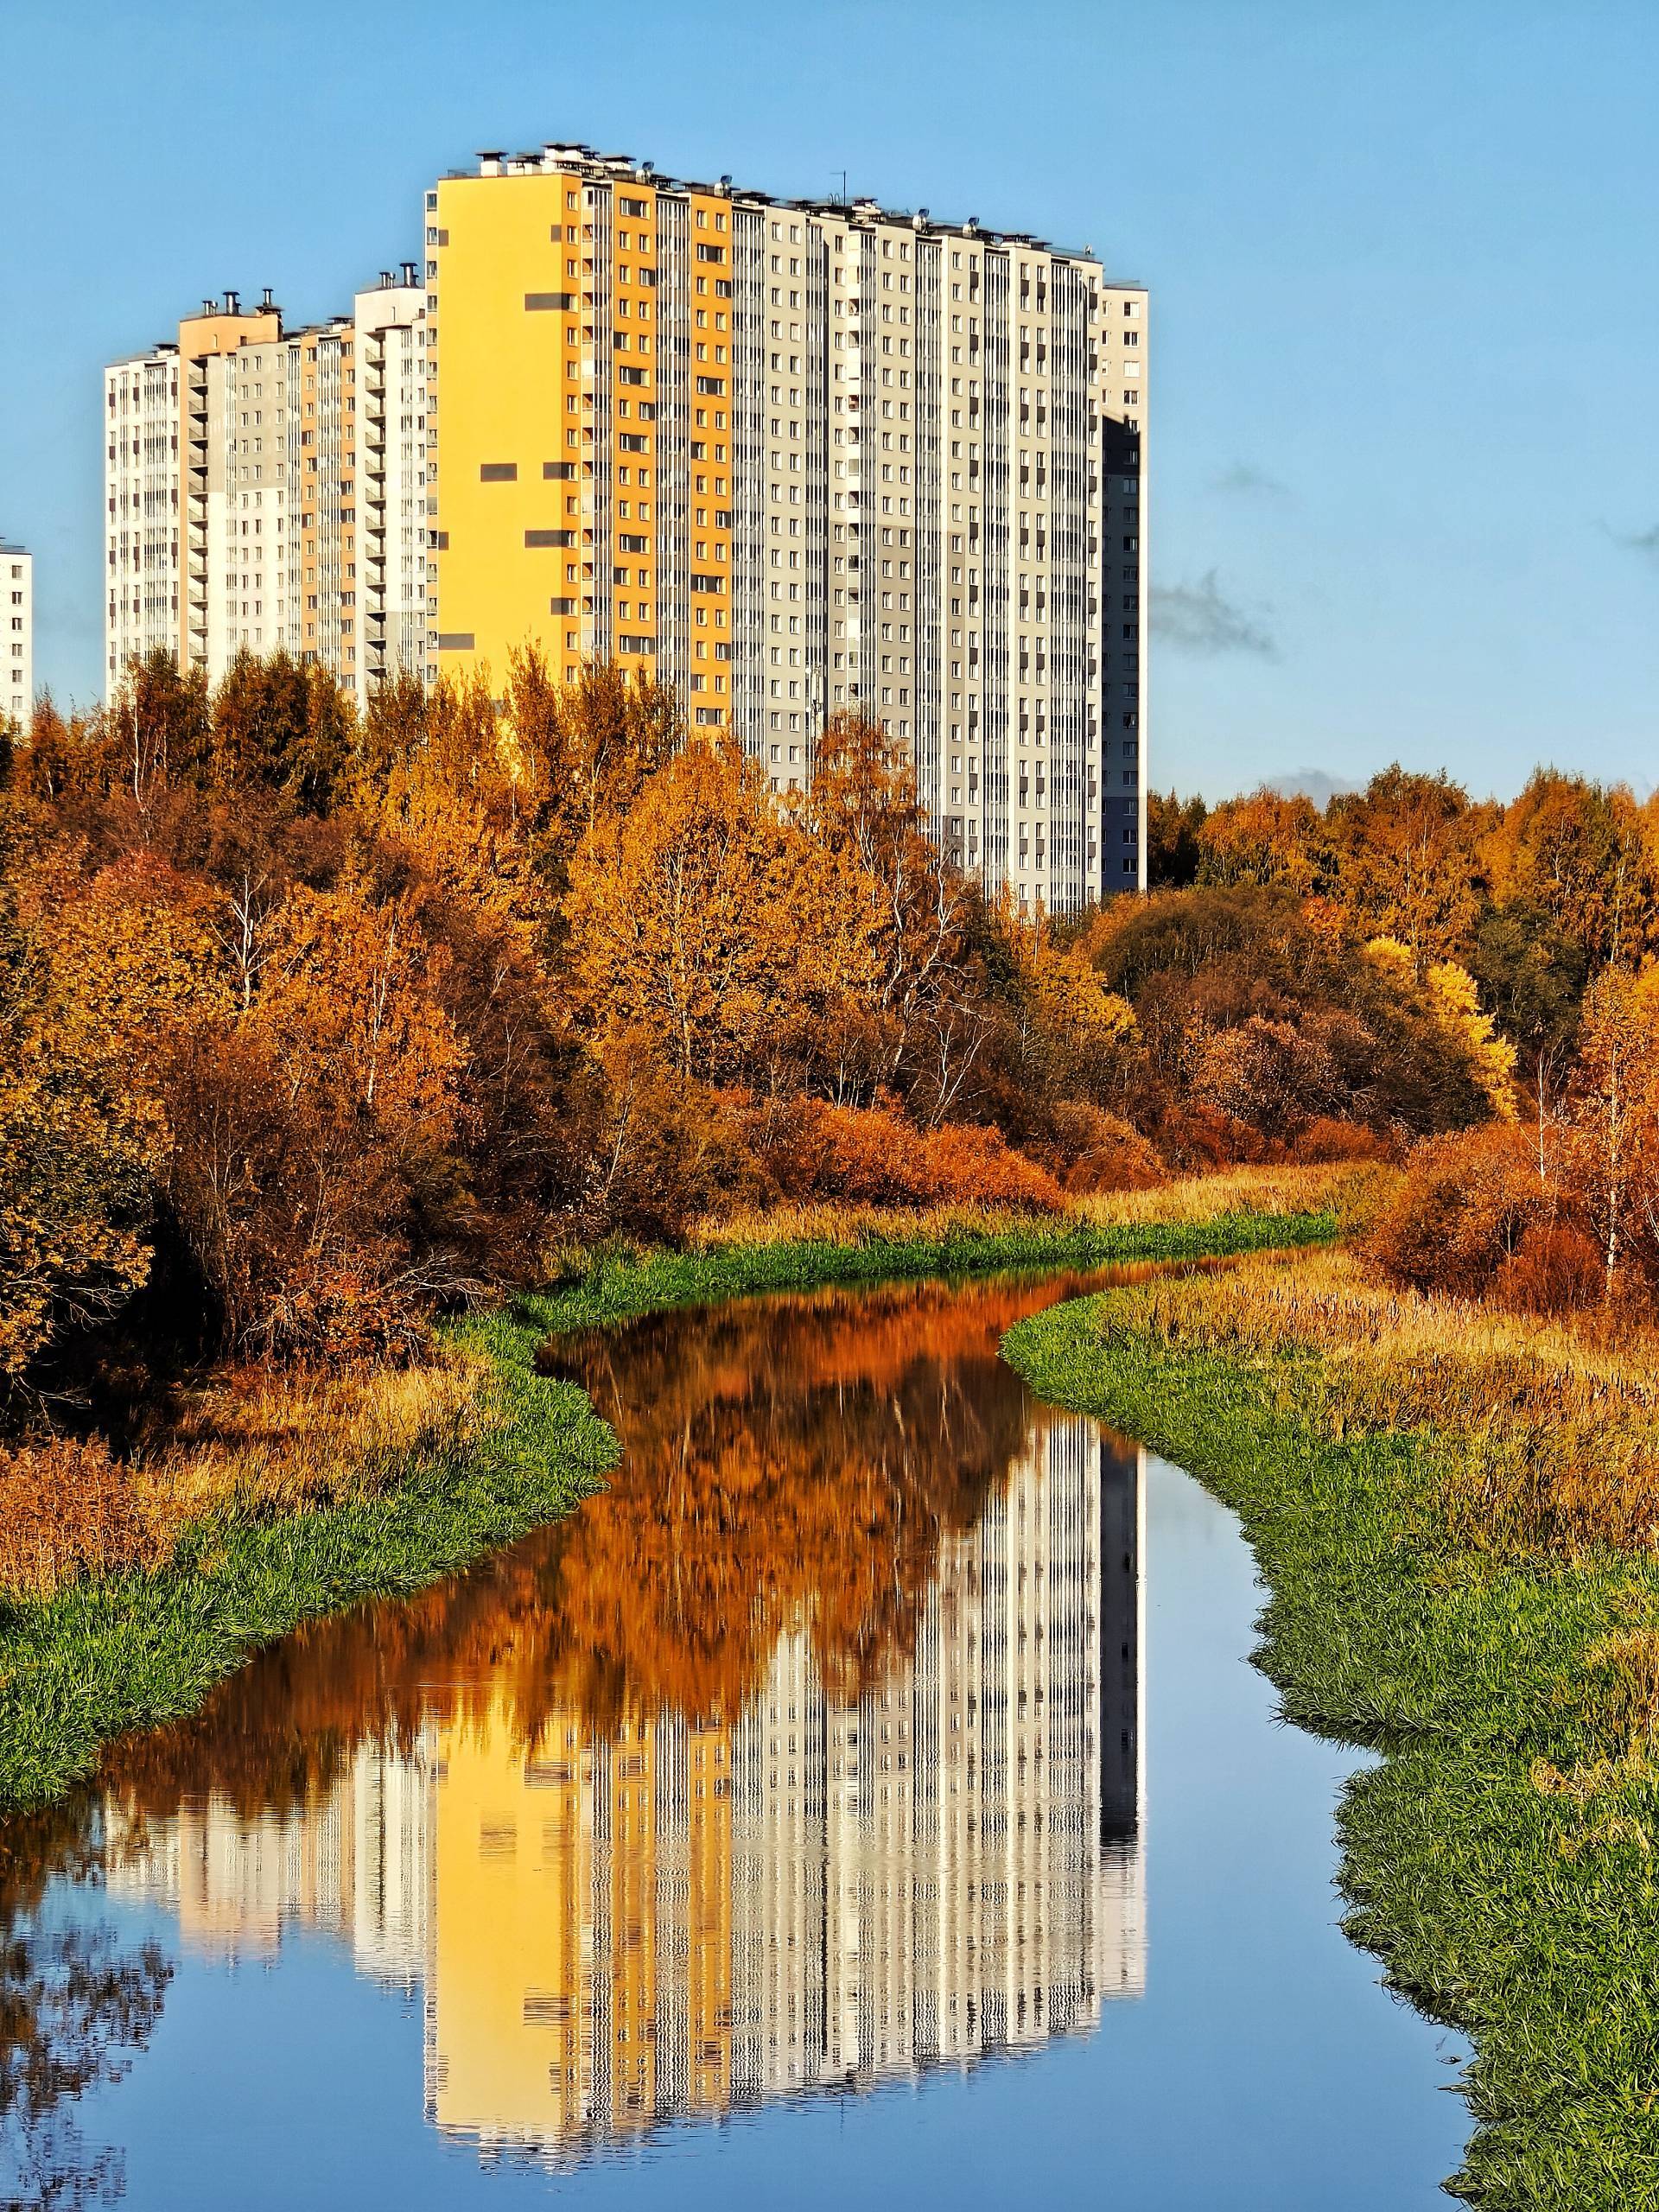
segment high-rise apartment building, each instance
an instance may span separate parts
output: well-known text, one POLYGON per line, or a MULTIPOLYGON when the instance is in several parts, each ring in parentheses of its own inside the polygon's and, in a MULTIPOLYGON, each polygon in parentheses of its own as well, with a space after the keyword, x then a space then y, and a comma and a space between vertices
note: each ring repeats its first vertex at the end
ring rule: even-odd
POLYGON ((34 696, 33 632, 33 556, 20 545, 0 537, 0 722, 26 723, 32 709, 34 696))
POLYGON ((178 339, 105 371, 106 684, 112 692, 131 660, 162 647, 217 681, 239 651, 286 652, 326 667, 364 701, 374 682, 391 669, 423 665, 423 352, 424 296, 412 264, 358 296, 352 315, 288 333, 270 294, 249 312, 232 291, 180 323, 178 339))
POLYGON ((401 671, 423 673, 426 658, 426 409, 425 296, 416 264, 405 264, 400 282, 386 272, 379 285, 357 295, 354 318, 358 386, 354 470, 357 491, 357 563, 360 581, 357 658, 359 698, 384 676, 401 671))
POLYGON ((429 674, 503 670, 510 652, 534 639, 563 674, 592 656, 652 670, 681 690, 692 723, 731 724, 781 791, 809 779, 815 733, 838 708, 880 717, 912 752, 922 795, 944 844, 967 868, 1055 911, 1144 881, 1146 293, 1108 278, 1098 259, 1018 235, 851 202, 784 202, 736 187, 670 181, 645 165, 563 143, 442 179, 425 200, 429 674))
POLYGON ((807 784, 817 733, 836 709, 879 717, 908 748, 939 841, 967 869, 1057 912, 1145 881, 1147 294, 1109 277, 1093 253, 860 201, 785 201, 731 185, 675 182, 631 160, 559 143, 444 178, 425 195, 425 264, 359 296, 352 316, 287 334, 274 304, 208 300, 171 343, 106 372, 107 683, 158 645, 217 677, 239 650, 285 650, 333 671, 360 699, 391 670, 503 677, 510 653, 533 641, 562 677, 595 657, 651 671, 679 690, 692 725, 731 726, 781 793, 807 784))

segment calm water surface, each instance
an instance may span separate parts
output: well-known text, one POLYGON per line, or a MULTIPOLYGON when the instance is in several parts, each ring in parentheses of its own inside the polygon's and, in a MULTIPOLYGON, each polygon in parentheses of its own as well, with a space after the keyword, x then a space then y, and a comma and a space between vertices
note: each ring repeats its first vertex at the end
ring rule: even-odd
POLYGON ((660 1318, 571 1351, 626 1449, 613 1487, 566 1522, 410 1604, 373 1606, 295 1636, 226 1685, 194 1723, 115 1746, 95 1791, 3 1832, 9 1947, 0 1999, 0 2202, 168 2208, 640 2206, 984 2205, 1068 2198, 1160 2212, 1431 2206, 1465 2134, 1453 2042, 1389 1999, 1336 1929, 1331 1809, 1351 1757, 1274 1723, 1272 1691, 1246 1662, 1260 1593, 1234 1520, 1185 1476, 1094 1424, 1036 1403, 995 1353, 1010 1322, 1075 1286, 1053 1280, 823 1295, 660 1318))

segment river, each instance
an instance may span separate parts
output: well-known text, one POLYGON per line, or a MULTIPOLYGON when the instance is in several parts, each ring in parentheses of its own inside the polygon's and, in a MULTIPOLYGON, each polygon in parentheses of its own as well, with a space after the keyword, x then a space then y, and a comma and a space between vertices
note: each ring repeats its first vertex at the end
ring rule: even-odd
POLYGON ((1067 2198, 1151 2212, 1391 2212, 1433 2203, 1466 2135, 1457 2042, 1392 1999, 1338 1929, 1332 1812, 1356 1756, 1277 1724, 1271 1687, 1247 1663, 1262 1593, 1233 1517, 1185 1475, 1091 1421, 1042 1406, 995 1355, 1011 1322, 1077 1286, 1053 1276, 771 1300, 661 1317, 561 1349, 625 1444, 611 1487, 565 1522, 411 1601, 374 1605, 299 1632, 226 1681, 192 1722, 111 1746, 94 1789, 4 1831, 0 2202, 151 2208, 427 2208, 973 2206, 1067 2198))

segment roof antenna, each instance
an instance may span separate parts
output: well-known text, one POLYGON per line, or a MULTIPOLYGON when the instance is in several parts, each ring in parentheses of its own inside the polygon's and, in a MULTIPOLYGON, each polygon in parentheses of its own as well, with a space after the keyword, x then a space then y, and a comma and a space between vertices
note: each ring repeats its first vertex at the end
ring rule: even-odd
POLYGON ((849 173, 844 168, 839 174, 841 181, 841 188, 838 199, 838 204, 844 206, 848 204, 849 190, 849 173))

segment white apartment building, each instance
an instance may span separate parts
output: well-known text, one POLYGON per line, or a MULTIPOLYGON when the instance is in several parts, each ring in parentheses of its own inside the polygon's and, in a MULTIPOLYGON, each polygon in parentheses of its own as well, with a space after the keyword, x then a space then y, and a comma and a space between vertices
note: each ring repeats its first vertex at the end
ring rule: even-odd
POLYGON ((111 365, 105 372, 105 689, 111 697, 127 665, 158 650, 180 651, 181 412, 178 347, 169 343, 111 365))
POLYGON ((426 659, 426 416, 425 294, 416 265, 405 264, 399 279, 385 271, 378 286, 357 295, 354 315, 358 378, 356 477, 359 556, 364 607, 359 655, 359 700, 383 677, 402 671, 423 675, 426 659))
POLYGON ((218 682, 239 651, 288 653, 329 670, 365 703, 373 683, 390 668, 423 665, 421 516, 424 383, 419 340, 425 297, 410 264, 399 281, 391 271, 356 298, 353 315, 288 332, 268 290, 258 308, 245 309, 233 291, 181 323, 179 339, 105 371, 106 690, 112 695, 130 660, 163 648, 218 682), (387 529, 399 536, 388 560, 387 529))
POLYGON ((839 708, 879 716, 909 747, 940 842, 982 879, 1058 911, 1144 880, 1146 453, 1149 332, 1146 292, 1110 278, 1093 253, 873 202, 783 202, 740 187, 676 182, 628 158, 553 143, 535 154, 481 156, 477 173, 444 177, 426 197, 431 672, 500 667, 530 638, 565 672, 588 656, 650 666, 683 694, 692 723, 732 723, 781 791, 805 783, 823 716, 839 708))
POLYGON ((33 556, 21 545, 0 537, 0 725, 9 721, 26 726, 32 710, 34 696, 33 620, 33 556))
POLYGON ((103 1809, 106 1876, 111 1895, 161 1901, 176 1913, 186 1947, 198 1953, 238 1961, 270 1956, 291 1929, 327 1929, 349 1940, 357 1971, 376 1982, 410 1988, 418 1981, 426 1955, 429 1878, 431 1745, 428 1737, 405 1745, 375 1737, 355 1747, 330 1782, 308 1785, 300 1799, 250 1812, 217 1788, 159 1818, 118 1792, 105 1796, 103 1809))
POLYGON ((786 201, 744 188, 660 178, 650 165, 561 141, 443 177, 425 196, 424 259, 358 296, 351 315, 289 334, 274 304, 208 300, 169 342, 106 372, 106 683, 158 645, 216 677, 239 650, 285 649, 330 670, 363 700, 389 671, 503 676, 510 653, 534 643, 563 679, 595 657, 654 671, 682 694, 692 726, 731 726, 781 794, 810 780, 817 733, 837 709, 880 718, 907 747, 939 843, 987 884, 1058 912, 1145 882, 1147 296, 1096 257, 1021 233, 852 201, 786 201))
POLYGON ((739 1720, 734 1758, 733 2012, 749 2030, 734 2038, 731 2091, 736 2101, 912 2075, 1097 2026, 1102 2003, 1144 1991, 1146 1941, 1141 1751, 1143 1689, 1142 1474, 1140 1455, 1116 1452, 1092 1421, 1062 1417, 1033 1439, 971 1533, 944 1545, 914 1653, 888 1679, 855 1700, 834 1696, 821 1681, 804 1630, 780 1642, 768 1683, 739 1720))

